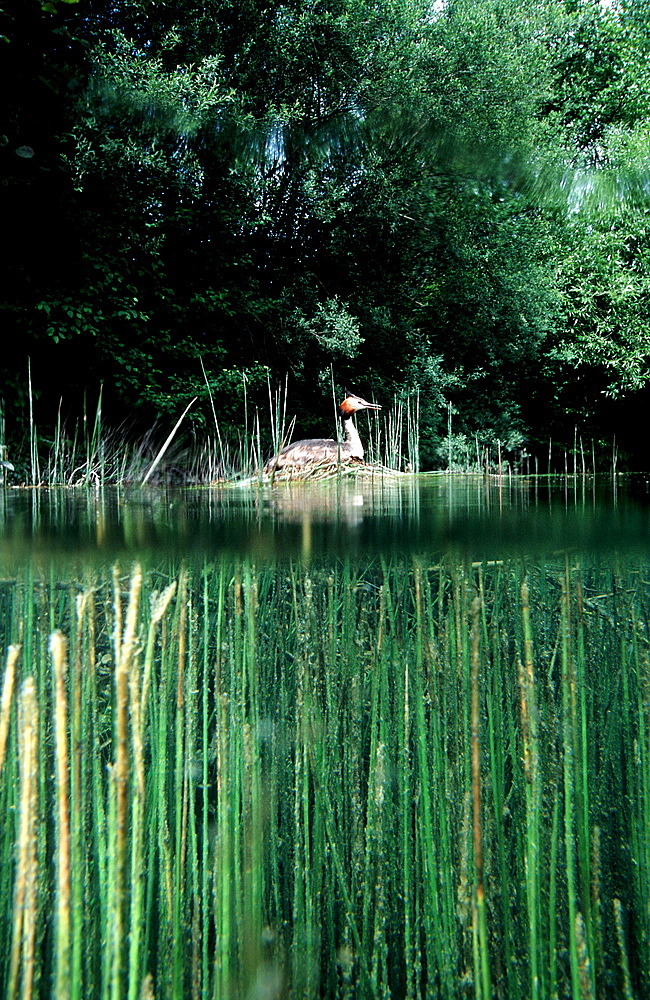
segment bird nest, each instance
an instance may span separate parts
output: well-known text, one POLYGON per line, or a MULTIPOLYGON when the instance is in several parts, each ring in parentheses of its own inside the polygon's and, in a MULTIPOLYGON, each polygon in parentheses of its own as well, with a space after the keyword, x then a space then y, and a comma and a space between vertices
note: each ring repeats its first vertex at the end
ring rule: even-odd
POLYGON ((381 465, 369 464, 357 459, 347 461, 337 462, 326 462, 318 461, 293 465, 287 464, 274 470, 269 468, 264 477, 267 482, 320 481, 353 476, 393 476, 398 477, 405 474, 381 465))
POLYGON ((357 459, 340 462, 315 462, 292 465, 285 465, 274 470, 267 465, 263 475, 257 474, 231 484, 240 487, 259 485, 273 485, 278 483, 317 482, 333 480, 342 478, 359 477, 367 478, 378 477, 398 478, 403 477, 406 473, 375 464, 369 464, 357 459))

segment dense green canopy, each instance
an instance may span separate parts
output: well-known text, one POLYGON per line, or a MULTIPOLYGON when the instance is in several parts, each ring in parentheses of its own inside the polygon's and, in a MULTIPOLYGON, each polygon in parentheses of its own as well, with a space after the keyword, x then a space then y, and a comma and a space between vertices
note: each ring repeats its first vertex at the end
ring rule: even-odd
POLYGON ((645 0, 618 0, 609 6, 589 0, 449 0, 435 4, 413 0, 245 0, 235 5, 224 0, 75 0, 26 0, 0 15, 3 52, 2 205, 8 261, 4 264, 2 382, 8 436, 18 439, 25 422, 29 362, 40 424, 54 423, 59 405, 72 417, 103 388, 104 409, 112 423, 147 427, 158 417, 175 418, 194 395, 200 398, 190 417, 198 427, 211 413, 205 372, 224 427, 242 421, 241 393, 264 408, 271 387, 289 382, 289 408, 300 411, 300 431, 320 430, 331 413, 331 382, 386 402, 420 391, 424 467, 447 463, 449 414, 459 457, 470 440, 545 453, 549 439, 572 446, 576 434, 610 448, 614 435, 635 466, 649 463, 635 427, 647 404, 650 349, 650 227, 648 223, 650 72, 650 4, 645 0))

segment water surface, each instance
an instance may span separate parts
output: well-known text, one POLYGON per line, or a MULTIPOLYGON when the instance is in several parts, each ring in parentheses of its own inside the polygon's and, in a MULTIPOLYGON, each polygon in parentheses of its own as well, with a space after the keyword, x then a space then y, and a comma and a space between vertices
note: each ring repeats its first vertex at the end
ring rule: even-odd
POLYGON ((18 560, 29 554, 111 558, 124 554, 165 554, 212 557, 228 552, 258 558, 439 553, 452 549, 480 558, 495 558, 519 552, 546 553, 567 548, 589 551, 650 551, 650 494, 645 477, 620 480, 573 477, 549 482, 546 478, 505 479, 440 475, 394 477, 376 476, 317 483, 304 482, 175 490, 134 488, 127 490, 5 490, 0 493, 0 558, 18 560))

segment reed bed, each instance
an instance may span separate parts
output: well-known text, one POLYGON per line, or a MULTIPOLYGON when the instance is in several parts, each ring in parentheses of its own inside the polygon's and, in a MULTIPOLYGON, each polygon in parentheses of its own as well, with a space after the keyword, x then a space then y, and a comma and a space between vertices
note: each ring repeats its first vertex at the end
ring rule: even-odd
POLYGON ((0 951, 0 989, 5 997, 192 998, 464 998, 646 997, 650 995, 650 653, 647 615, 650 581, 648 566, 622 562, 613 567, 567 557, 553 562, 472 564, 465 560, 258 565, 234 558, 203 566, 93 569, 60 585, 60 570, 39 574, 30 566, 0 587, 0 627, 7 650, 0 715, 0 923, 8 946, 0 951))
MULTIPOLYGON (((8 462, 3 409, 0 398, 0 484, 40 487, 83 487, 98 490, 111 485, 183 483, 197 485, 262 482, 287 479, 320 479, 371 471, 385 475, 420 471, 419 446, 420 401, 418 392, 404 400, 396 398, 380 417, 363 423, 364 437, 368 436, 368 466, 362 462, 321 464, 266 475, 264 469, 269 459, 293 439, 298 414, 288 414, 288 382, 274 390, 268 382, 268 412, 249 403, 246 375, 242 373, 243 409, 240 428, 229 424, 221 427, 208 374, 200 361, 206 388, 203 403, 209 403, 211 418, 207 427, 201 414, 192 424, 186 418, 200 397, 190 399, 163 440, 161 423, 136 436, 127 426, 113 428, 106 426, 103 415, 103 389, 100 385, 94 413, 84 394, 82 418, 69 427, 63 417, 61 399, 54 425, 44 433, 36 425, 30 368, 28 364, 29 439, 8 462)), ((337 394, 333 384, 334 436, 338 435, 337 394)))

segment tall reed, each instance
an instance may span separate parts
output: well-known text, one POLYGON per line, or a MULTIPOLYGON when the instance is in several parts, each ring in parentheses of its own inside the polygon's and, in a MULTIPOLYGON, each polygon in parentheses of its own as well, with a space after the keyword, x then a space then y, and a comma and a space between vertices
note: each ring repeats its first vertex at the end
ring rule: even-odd
POLYGON ((523 755, 526 808, 526 833, 525 864, 530 966, 530 995, 533 1000, 541 995, 545 979, 542 917, 541 878, 541 851, 542 789, 541 784, 539 728, 531 619, 531 612, 528 581, 524 580, 521 586, 521 605, 523 628, 523 662, 518 659, 521 715, 521 736, 523 755))
POLYGON ((70 817, 70 800, 68 708, 66 687, 67 657, 66 642, 61 632, 57 631, 50 636, 50 650, 52 658, 54 681, 54 713, 57 811, 56 832, 57 871, 56 894, 57 906, 55 927, 56 933, 55 949, 56 963, 54 994, 58 999, 68 997, 71 971, 71 876, 70 817))
POLYGON ((9 729, 11 708, 15 683, 16 667, 20 651, 20 645, 13 645, 8 648, 0 706, 0 775, 1 777, 4 762, 9 729))
POLYGON ((17 859, 13 898, 12 941, 8 975, 7 996, 11 1000, 19 995, 26 1000, 33 996, 36 974, 36 948, 38 909, 38 792, 39 714, 34 680, 30 675, 23 683, 20 695, 18 725, 18 742, 20 787, 19 798, 19 826, 17 840, 17 859))

